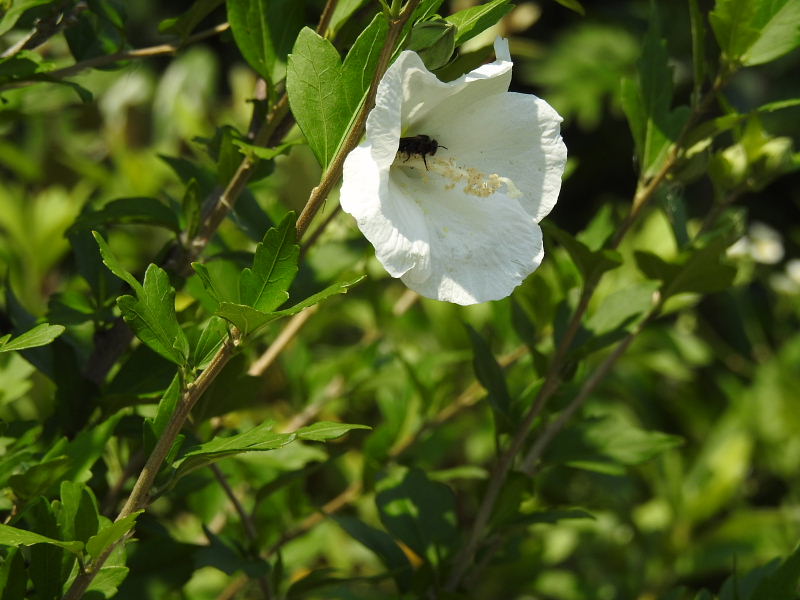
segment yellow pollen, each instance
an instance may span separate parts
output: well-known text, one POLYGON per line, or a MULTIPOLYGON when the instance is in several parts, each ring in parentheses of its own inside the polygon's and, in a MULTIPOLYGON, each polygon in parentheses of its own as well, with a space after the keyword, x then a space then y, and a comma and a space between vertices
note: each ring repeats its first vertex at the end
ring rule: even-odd
POLYGON ((496 173, 487 174, 473 167, 468 167, 460 165, 452 158, 445 159, 432 156, 426 156, 424 161, 420 155, 412 155, 408 157, 399 153, 392 166, 410 168, 420 171, 423 182, 427 184, 430 180, 429 173, 437 174, 448 181, 444 186, 444 190, 452 190, 458 185, 463 184, 463 192, 467 194, 482 198, 488 197, 504 188, 506 195, 512 198, 520 198, 522 194, 510 178, 501 176, 496 173))

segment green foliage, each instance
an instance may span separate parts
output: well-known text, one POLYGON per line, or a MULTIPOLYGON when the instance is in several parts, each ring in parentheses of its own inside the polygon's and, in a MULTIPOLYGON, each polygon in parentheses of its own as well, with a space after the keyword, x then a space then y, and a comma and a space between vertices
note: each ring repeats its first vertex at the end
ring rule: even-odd
POLYGON ((380 47, 386 35, 387 27, 386 19, 380 13, 359 36, 343 62, 330 42, 308 28, 303 29, 298 36, 289 59, 286 86, 293 113, 310 146, 322 166, 326 167, 341 143, 354 112, 360 107, 376 68, 380 47))
MULTIPOLYGON (((402 28, 393 24, 404 2, 338 1, 327 28, 318 24, 323 3, 276 0, 192 0, 176 8, 155 2, 0 0, 0 170, 0 277, 0 600, 77 599, 76 586, 88 585, 84 598, 377 598, 489 598, 727 600, 795 599, 800 591, 798 499, 800 350, 799 230, 793 215, 798 173, 800 3, 796 0, 583 3, 572 0, 517 5, 501 0, 458 4, 421 0, 402 28), (339 211, 335 177, 380 62, 411 47, 444 79, 491 61, 496 29, 508 38, 515 65, 510 91, 540 95, 560 112, 570 160, 558 205, 543 222, 545 261, 506 299, 466 308, 417 297, 384 273, 350 217, 339 211), (307 231, 298 237, 296 219, 314 187, 325 199, 307 231)), ((498 154, 496 173, 520 157, 512 149, 474 144, 473 155, 498 154)), ((436 182, 441 175, 416 169, 398 175, 436 182)))

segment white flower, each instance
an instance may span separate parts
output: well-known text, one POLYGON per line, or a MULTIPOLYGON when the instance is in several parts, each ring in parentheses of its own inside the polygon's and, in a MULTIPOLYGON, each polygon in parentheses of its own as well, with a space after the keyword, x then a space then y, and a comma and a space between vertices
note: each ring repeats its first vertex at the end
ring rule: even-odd
POLYGON ((494 42, 497 60, 445 84, 426 69, 416 53, 403 51, 380 82, 375 105, 366 122, 366 141, 349 154, 344 164, 344 177, 340 196, 342 208, 356 218, 359 228, 375 248, 377 258, 392 276, 401 278, 408 287, 425 296, 464 305, 504 298, 541 264, 544 252, 539 221, 550 212, 557 200, 567 153, 560 134, 561 117, 544 101, 532 95, 508 92, 512 65, 506 39, 494 42), (399 152, 400 139, 425 135, 439 144, 438 152, 418 155, 399 152))

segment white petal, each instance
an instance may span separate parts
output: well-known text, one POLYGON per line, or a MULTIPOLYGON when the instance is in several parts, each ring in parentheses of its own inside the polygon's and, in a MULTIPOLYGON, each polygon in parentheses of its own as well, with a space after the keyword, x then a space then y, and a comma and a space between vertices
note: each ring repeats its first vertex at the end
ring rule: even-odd
POLYGON ((455 157, 460 164, 477 169, 487 174, 495 173, 511 180, 522 195, 521 202, 526 211, 538 221, 548 214, 556 203, 566 162, 566 147, 560 135, 561 118, 551 106, 541 99, 529 94, 504 93, 484 97, 456 112, 450 110, 449 103, 441 105, 418 124, 420 129, 446 147, 438 155, 445 159, 455 157))
POLYGON ((375 248, 377 257, 387 271, 394 277, 400 277, 414 267, 423 268, 427 264, 429 253, 425 220, 421 210, 416 204, 393 192, 388 185, 389 169, 382 169, 374 159, 373 150, 369 144, 365 143, 356 148, 347 156, 343 168, 343 181, 340 193, 340 202, 342 209, 355 217, 359 228, 375 248))
POLYGON ((429 244, 430 264, 421 263, 405 273, 402 278, 408 287, 427 297, 465 305, 504 298, 541 264, 543 253, 541 230, 534 220, 522 207, 518 201, 498 192, 486 198, 465 194, 459 186, 446 189, 438 182, 433 182, 440 176, 395 167, 391 172, 389 183, 391 196, 404 196, 407 203, 418 205, 424 214, 429 244))
POLYGON ((449 83, 441 82, 426 68, 417 54, 405 50, 389 68, 380 83, 376 98, 376 106, 371 112, 367 121, 367 138, 376 146, 376 158, 382 165, 396 154, 397 147, 392 140, 406 134, 415 135, 426 132, 413 131, 415 122, 443 103, 447 104, 448 110, 458 111, 486 95, 506 92, 510 83, 512 65, 505 40, 498 40, 495 45, 499 57, 496 61, 484 65, 449 83))

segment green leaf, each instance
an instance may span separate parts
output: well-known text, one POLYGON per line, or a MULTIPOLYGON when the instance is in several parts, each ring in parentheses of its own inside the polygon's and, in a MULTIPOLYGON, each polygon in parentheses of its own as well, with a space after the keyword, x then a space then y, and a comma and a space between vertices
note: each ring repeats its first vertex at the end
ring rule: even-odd
POLYGON ((578 0, 556 0, 556 2, 569 9, 585 17, 585 9, 578 0))
POLYGON ((467 325, 467 329, 473 349, 473 369, 478 380, 488 393, 488 399, 497 418, 497 426, 500 431, 507 431, 512 427, 511 406, 511 398, 508 391, 504 371, 497 362, 487 342, 471 326, 467 325))
POLYGON ((183 40, 190 34, 191 34, 204 18, 211 14, 215 9, 223 4, 225 0, 195 0, 191 7, 179 16, 174 18, 166 19, 160 23, 158 28, 160 33, 171 34, 178 35, 183 40))
POLYGON ((349 424, 334 422, 317 422, 312 425, 304 427, 294 432, 297 435, 298 439, 323 442, 329 440, 338 438, 355 429, 373 429, 367 425, 353 424, 349 424))
POLYGON ((59 522, 60 537, 64 539, 74 539, 85 542, 91 537, 97 533, 99 526, 99 514, 96 500, 91 490, 84 483, 69 481, 61 481, 60 494, 62 508, 58 518, 59 522))
POLYGON ((286 87, 292 112, 309 145, 323 168, 328 165, 340 143, 351 116, 347 111, 341 83, 342 69, 339 54, 330 42, 309 28, 305 27, 299 34, 288 59, 286 87))
POLYGON ((17 547, 22 546, 29 546, 37 544, 48 544, 62 548, 74 554, 80 554, 84 547, 83 542, 77 541, 64 541, 58 540, 29 531, 2 524, 0 524, 0 545, 17 547))
POLYGON ((8 31, 13 28, 19 18, 28 10, 40 5, 52 2, 52 0, 15 0, 2 16, 0 20, 0 35, 4 34, 8 31))
POLYGON ((295 219, 294 213, 290 211, 278 226, 267 231, 262 242, 257 245, 252 268, 245 268, 241 273, 239 280, 239 303, 265 313, 273 311, 287 300, 289 296, 287 291, 298 271, 299 247, 296 242, 295 219))
POLYGON ((136 519, 145 510, 141 509, 131 514, 102 528, 98 533, 90 538, 86 543, 86 550, 90 557, 94 559, 101 555, 105 550, 124 536, 134 527, 136 519))
POLYGON ((374 553, 388 569, 401 592, 407 592, 410 588, 412 580, 412 569, 409 560, 392 537, 382 530, 372 527, 355 517, 338 515, 331 515, 332 519, 353 538, 362 544, 374 553))
POLYGON ((180 367, 187 364, 189 353, 188 339, 177 320, 175 309, 175 290, 171 285, 167 273, 155 264, 150 264, 146 272, 143 286, 116 260, 105 241, 99 233, 92 232, 99 245, 104 264, 117 276, 127 282, 136 293, 136 297, 126 295, 118 298, 117 303, 123 315, 124 320, 129 324, 139 338, 153 350, 180 367))
POLYGON ((575 238, 565 231, 559 228, 550 222, 546 221, 541 224, 543 230, 558 241, 568 253, 585 280, 616 268, 622 264, 622 258, 618 251, 607 249, 590 250, 588 246, 575 238))
POLYGON ((240 330, 245 337, 251 335, 265 325, 273 321, 286 316, 291 316, 310 306, 316 304, 333 295, 347 292, 349 288, 361 281, 365 277, 361 277, 347 282, 338 282, 287 309, 265 313, 244 305, 227 302, 221 302, 216 314, 230 322, 240 330))
POLYGON ((515 7, 509 4, 509 0, 492 0, 487 3, 465 9, 447 17, 445 20, 457 26, 455 45, 458 46, 478 35, 495 24, 515 7))
POLYGON ((664 300, 676 294, 688 292, 705 294, 724 290, 732 285, 737 271, 736 267, 725 263, 726 250, 740 235, 740 226, 732 220, 725 227, 701 240, 705 245, 684 250, 675 261, 669 262, 652 253, 644 251, 635 251, 634 257, 639 268, 649 279, 659 280, 663 282, 661 293, 664 300))
POLYGON ((146 272, 142 292, 137 298, 128 295, 118 298, 117 303, 125 320, 140 339, 152 349, 167 359, 180 366, 184 366, 188 363, 189 350, 188 341, 184 332, 177 320, 174 301, 175 291, 171 285, 167 273, 155 264, 150 264, 146 272))
POLYGON ((388 25, 384 16, 379 13, 359 36, 342 64, 338 53, 329 41, 308 28, 304 28, 300 33, 289 57, 287 76, 287 90, 292 111, 303 133, 322 166, 326 167, 339 147, 353 118, 362 102, 376 68, 378 58, 388 30, 388 25))
POLYGON ((0 338, 0 353, 20 350, 37 347, 44 346, 50 343, 64 332, 65 328, 60 325, 51 325, 47 323, 42 323, 12 339, 8 334, 0 338))
POLYGON ((123 48, 125 41, 124 16, 119 5, 109 1, 87 0, 87 9, 79 13, 76 21, 64 30, 64 34, 71 52, 76 61, 80 61, 115 53, 123 48))
POLYGON ((131 275, 119 262, 114 255, 104 238, 97 232, 93 230, 92 234, 98 244, 103 262, 112 273, 124 281, 139 295, 143 294, 143 288, 136 278, 131 275))
POLYGON ((203 369, 207 367, 213 357, 221 347, 228 335, 228 327, 226 322, 222 319, 213 315, 209 320, 202 332, 199 339, 192 349, 191 363, 195 369, 203 369))
POLYGON ((217 437, 208 442, 190 448, 173 464, 177 469, 176 477, 182 477, 194 470, 208 465, 224 458, 247 452, 259 452, 273 450, 284 446, 297 439, 297 435, 293 433, 272 433, 273 422, 265 422, 249 431, 241 434, 228 437, 217 437))
POLYGON ((789 556, 774 570, 761 580, 756 588, 750 596, 753 600, 764 599, 768 598, 772 600, 794 600, 797 596, 798 583, 800 585, 800 547, 799 547, 789 556))
POLYGON ((735 66, 740 64, 750 66, 769 62, 800 46, 800 0, 771 0, 767 1, 741 0, 717 0, 714 10, 709 15, 710 22, 725 59, 735 66))
POLYGON ((612 474, 623 474, 626 466, 640 464, 667 450, 681 445, 684 441, 680 437, 656 431, 648 431, 637 427, 619 416, 609 415, 589 418, 569 426, 556 437, 546 453, 545 460, 549 463, 559 463, 583 469, 612 474))
POLYGON ((414 468, 408 471, 401 479, 395 477, 380 482, 376 499, 381 521, 389 533, 412 549, 416 554, 427 559, 435 564, 442 560, 458 545, 459 533, 456 523, 454 494, 447 485, 430 480, 422 470, 414 468))
POLYGON ((157 412, 153 422, 152 429, 155 439, 161 438, 182 396, 182 379, 180 374, 175 374, 169 386, 165 391, 159 403, 157 412))
POLYGON ((650 177, 658 170, 670 147, 676 140, 688 118, 690 110, 684 106, 671 110, 673 92, 673 73, 668 64, 668 57, 664 40, 660 37, 655 14, 651 18, 651 27, 645 38, 641 57, 638 64, 638 79, 623 79, 621 97, 623 108, 629 122, 641 167, 642 176, 650 177))
POLYGON ((228 18, 235 41, 245 59, 267 82, 273 84, 283 78, 284 74, 286 55, 292 47, 293 42, 304 21, 304 2, 296 0, 227 0, 228 18))
POLYGON ((239 148, 243 153, 252 155, 262 160, 271 160, 280 155, 288 153, 289 149, 301 143, 301 139, 292 140, 273 147, 266 147, 254 145, 244 140, 234 138, 231 143, 239 148))
POLYGON ((87 213, 80 216, 71 227, 68 234, 77 229, 92 229, 102 225, 113 223, 130 224, 141 224, 165 227, 177 233, 180 232, 180 224, 177 215, 166 205, 154 198, 146 197, 133 197, 129 198, 121 198, 110 202, 97 211, 87 213))
POLYGON ((3 562, 0 566, 0 600, 18 600, 25 597, 28 579, 26 571, 26 565, 22 552, 14 548, 8 551, 3 562))
POLYGON ((13 491, 15 495, 22 499, 29 499, 42 495, 55 483, 61 480, 71 468, 71 462, 68 456, 62 455, 46 459, 41 462, 30 467, 22 473, 15 474, 9 478, 9 486, 13 491))

